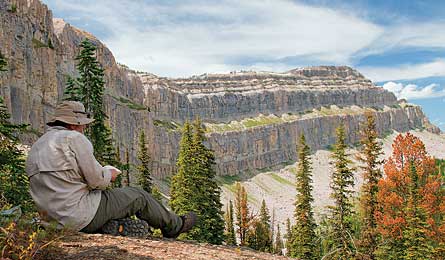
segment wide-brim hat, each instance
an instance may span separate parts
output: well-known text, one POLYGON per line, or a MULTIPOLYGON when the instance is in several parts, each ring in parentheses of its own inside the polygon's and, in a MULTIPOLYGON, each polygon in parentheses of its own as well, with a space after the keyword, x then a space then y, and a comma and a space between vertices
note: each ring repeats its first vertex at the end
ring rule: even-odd
POLYGON ((58 121, 73 125, 86 125, 91 123, 95 120, 92 118, 90 118, 89 114, 85 111, 85 107, 81 102, 73 101, 64 101, 59 103, 56 108, 54 114, 50 120, 47 124, 50 125, 58 121))

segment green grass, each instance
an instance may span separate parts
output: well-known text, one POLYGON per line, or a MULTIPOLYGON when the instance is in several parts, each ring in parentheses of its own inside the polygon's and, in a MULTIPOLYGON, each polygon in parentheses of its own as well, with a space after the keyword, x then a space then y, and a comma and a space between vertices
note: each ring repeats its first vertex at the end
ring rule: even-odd
POLYGON ((119 97, 117 100, 122 103, 126 105, 128 108, 136 110, 146 110, 150 111, 150 108, 147 107, 140 104, 136 103, 129 99, 123 97, 119 97))
POLYGON ((295 184, 288 180, 278 175, 279 174, 272 173, 271 176, 273 179, 282 184, 291 186, 295 186, 295 184))
POLYGON ((173 121, 172 121, 154 120, 154 125, 160 127, 165 128, 169 131, 175 131, 180 130, 182 126, 179 124, 173 121))
POLYGON ((246 119, 243 123, 243 125, 247 128, 255 127, 260 126, 276 124, 285 122, 284 121, 281 117, 257 117, 259 118, 251 119, 246 119))
POLYGON ((34 47, 37 48, 47 48, 50 47, 46 44, 42 42, 35 38, 32 38, 32 42, 34 47))

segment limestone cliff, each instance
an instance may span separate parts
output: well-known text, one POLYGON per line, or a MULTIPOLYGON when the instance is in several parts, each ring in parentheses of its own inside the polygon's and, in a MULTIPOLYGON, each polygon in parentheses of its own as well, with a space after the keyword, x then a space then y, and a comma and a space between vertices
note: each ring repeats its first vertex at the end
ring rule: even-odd
POLYGON ((139 133, 143 128, 148 134, 148 140, 153 161, 153 171, 159 178, 174 173, 180 135, 178 130, 183 122, 199 116, 206 124, 209 138, 208 145, 215 150, 218 175, 230 175, 275 166, 295 160, 295 141, 300 133, 305 133, 312 149, 317 149, 331 145, 334 141, 334 128, 341 123, 345 124, 349 134, 348 141, 354 144, 358 139, 358 127, 365 111, 377 114, 379 131, 382 135, 391 130, 406 131, 412 128, 427 128, 434 132, 439 130, 430 124, 419 107, 399 103, 393 94, 373 85, 371 81, 352 68, 327 66, 297 69, 282 73, 258 72, 235 72, 228 74, 209 74, 178 79, 164 78, 146 73, 140 74, 118 64, 110 50, 95 37, 58 19, 53 19, 51 11, 38 0, 0 0, 0 50, 8 60, 8 71, 0 76, 0 94, 4 96, 14 122, 31 124, 34 135, 24 141, 31 143, 44 130, 47 119, 62 96, 67 76, 76 76, 75 61, 81 40, 88 37, 97 47, 97 58, 105 70, 106 89, 105 93, 106 109, 113 132, 122 153, 128 148, 134 160, 139 133))

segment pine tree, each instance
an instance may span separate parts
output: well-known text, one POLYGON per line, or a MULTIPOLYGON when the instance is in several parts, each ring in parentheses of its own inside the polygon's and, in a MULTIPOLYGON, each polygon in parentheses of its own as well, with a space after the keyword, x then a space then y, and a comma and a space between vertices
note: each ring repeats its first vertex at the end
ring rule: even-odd
POLYGON ((162 202, 162 199, 163 197, 158 187, 154 185, 152 185, 152 189, 151 193, 154 198, 160 202, 162 202))
POLYGON ((121 166, 123 171, 123 178, 125 178, 125 180, 126 186, 130 187, 131 186, 130 177, 130 161, 129 150, 130 149, 126 148, 125 153, 125 164, 124 164, 121 166))
MULTIPOLYGON (((18 149, 19 141, 16 135, 27 128, 27 125, 19 124, 14 124, 10 122, 10 115, 7 108, 4 103, 3 97, 0 96, 0 195, 4 196, 9 204, 16 205, 20 205, 25 212, 31 211, 33 209, 34 205, 29 193, 29 183, 28 178, 25 172, 25 164, 24 160, 25 156, 22 150, 18 149)), ((1 72, 6 71, 7 62, 4 56, 0 52, 0 75, 1 77, 1 72)))
POLYGON ((173 211, 181 215, 185 214, 190 211, 197 211, 198 209, 195 203, 192 204, 188 202, 194 202, 195 198, 195 185, 192 179, 190 178, 194 176, 194 169, 192 169, 192 156, 191 149, 192 133, 191 126, 189 122, 185 122, 182 131, 182 135, 180 143, 179 153, 177 161, 177 172, 171 179, 171 194, 170 205, 173 211))
POLYGON ((190 126, 184 126, 183 135, 181 142, 180 154, 178 158, 178 172, 172 180, 172 196, 171 205, 174 211, 180 214, 192 210, 199 216, 200 220, 198 224, 189 232, 182 237, 195 240, 202 242, 208 242, 214 244, 221 244, 224 239, 224 226, 223 215, 221 209, 220 194, 221 192, 215 180, 216 174, 214 167, 214 153, 204 145, 205 139, 203 127, 200 120, 196 119, 193 124, 193 134, 190 130, 190 126))
POLYGON ((76 58, 78 62, 77 69, 80 73, 80 77, 78 80, 80 87, 80 101, 84 104, 86 111, 92 115, 95 121, 88 126, 86 130, 86 134, 89 138, 93 145, 96 159, 102 164, 114 164, 114 149, 111 135, 111 131, 105 124, 107 117, 104 110, 103 98, 103 94, 105 86, 104 71, 95 56, 96 46, 87 39, 86 39, 81 42, 81 51, 76 58))
POLYGON ((236 219, 236 223, 238 227, 238 232, 240 239, 240 245, 245 247, 246 243, 246 237, 249 226, 250 219, 249 210, 247 202, 247 193, 244 187, 238 182, 235 185, 235 199, 236 219))
POLYGON ((361 146, 361 152, 358 157, 358 160, 363 164, 360 167, 363 172, 363 182, 360 201, 361 209, 361 223, 362 227, 359 244, 361 253, 367 256, 368 259, 375 259, 375 250, 377 249, 378 241, 377 222, 376 224, 375 214, 378 208, 377 198, 378 188, 378 182, 382 175, 380 168, 383 163, 383 160, 379 160, 379 156, 383 154, 381 144, 378 140, 378 134, 376 130, 376 125, 374 116, 371 114, 366 114, 367 121, 362 132, 361 146))
POLYGON ((296 206, 294 215, 296 223, 293 228, 292 235, 293 233, 293 239, 289 248, 290 256, 303 259, 316 259, 316 235, 315 230, 316 226, 313 214, 311 203, 313 202, 312 191, 313 190, 312 185, 311 171, 310 150, 306 143, 304 135, 301 135, 298 147, 298 164, 296 178, 296 183, 297 195, 295 205, 296 206))
POLYGON ((260 210, 260 215, 256 218, 252 218, 248 231, 246 235, 246 243, 249 247, 259 251, 268 252, 272 252, 272 241, 270 229, 270 216, 264 198, 260 210))
POLYGON ((79 82, 74 78, 70 76, 68 76, 68 77, 65 90, 64 93, 64 100, 78 101, 82 101, 82 97, 81 90, 79 84, 79 82))
MULTIPOLYGON (((120 156, 120 149, 118 144, 116 147, 115 158, 115 162, 117 163, 113 165, 119 169, 122 169, 122 164, 120 156)), ((122 174, 119 174, 116 178, 112 185, 115 188, 119 188, 123 187, 122 180, 123 179, 122 174)))
POLYGON ((334 206, 330 207, 331 211, 331 215, 329 221, 332 226, 333 234, 332 233, 333 242, 332 249, 330 253, 333 259, 349 259, 354 257, 356 251, 353 244, 352 229, 351 221, 353 210, 353 206, 351 201, 351 197, 353 192, 352 188, 354 184, 353 169, 349 166, 351 163, 346 152, 347 147, 345 139, 345 130, 343 126, 339 126, 336 131, 337 139, 332 156, 334 168, 334 172, 332 174, 331 190, 332 190, 331 196, 334 201, 334 206))
POLYGON ((151 193, 152 182, 151 171, 150 162, 151 164, 151 159, 148 153, 148 149, 146 143, 145 132, 142 130, 139 137, 139 144, 138 159, 140 163, 137 168, 139 172, 138 179, 139 185, 146 191, 150 193, 151 193))
POLYGON ((277 226, 277 232, 275 240, 274 251, 276 254, 281 255, 282 255, 283 243, 281 236, 280 227, 279 223, 277 226))
POLYGON ((272 252, 273 250, 273 246, 271 230, 271 218, 269 214, 269 211, 267 207, 264 199, 263 198, 262 203, 260 210, 260 223, 263 225, 264 229, 264 233, 262 237, 259 237, 261 246, 259 250, 261 251, 268 252, 272 252))
POLYGON ((427 236, 426 231, 431 228, 426 221, 427 217, 424 210, 420 205, 421 202, 420 197, 421 196, 419 188, 419 177, 413 161, 410 162, 411 167, 410 174, 411 181, 409 189, 409 196, 406 211, 407 221, 407 226, 403 233, 403 237, 405 252, 403 259, 409 260, 416 259, 432 259, 433 249, 431 245, 431 241, 427 236))
POLYGON ((292 234, 293 230, 291 225, 290 220, 291 219, 287 218, 286 223, 286 235, 285 237, 286 241, 285 245, 287 252, 286 256, 287 255, 290 255, 290 249, 292 246, 293 236, 292 234))
POLYGON ((225 240, 227 245, 236 245, 236 236, 234 226, 233 212, 233 208, 232 199, 231 201, 230 199, 229 204, 227 207, 225 218, 226 223, 225 240))

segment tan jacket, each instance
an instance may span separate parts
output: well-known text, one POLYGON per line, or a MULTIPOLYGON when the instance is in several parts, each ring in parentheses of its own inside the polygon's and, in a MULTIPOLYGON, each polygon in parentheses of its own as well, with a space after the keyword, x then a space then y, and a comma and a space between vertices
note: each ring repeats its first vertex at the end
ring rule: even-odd
POLYGON ((81 133, 56 126, 49 129, 32 147, 29 153, 25 168, 30 179, 30 193, 37 206, 42 219, 46 221, 52 220, 56 220, 61 226, 76 230, 80 230, 89 224, 95 215, 99 205, 101 197, 101 189, 105 189, 110 183, 111 177, 111 172, 100 165, 95 158, 93 154, 93 147, 90 141, 81 133))

